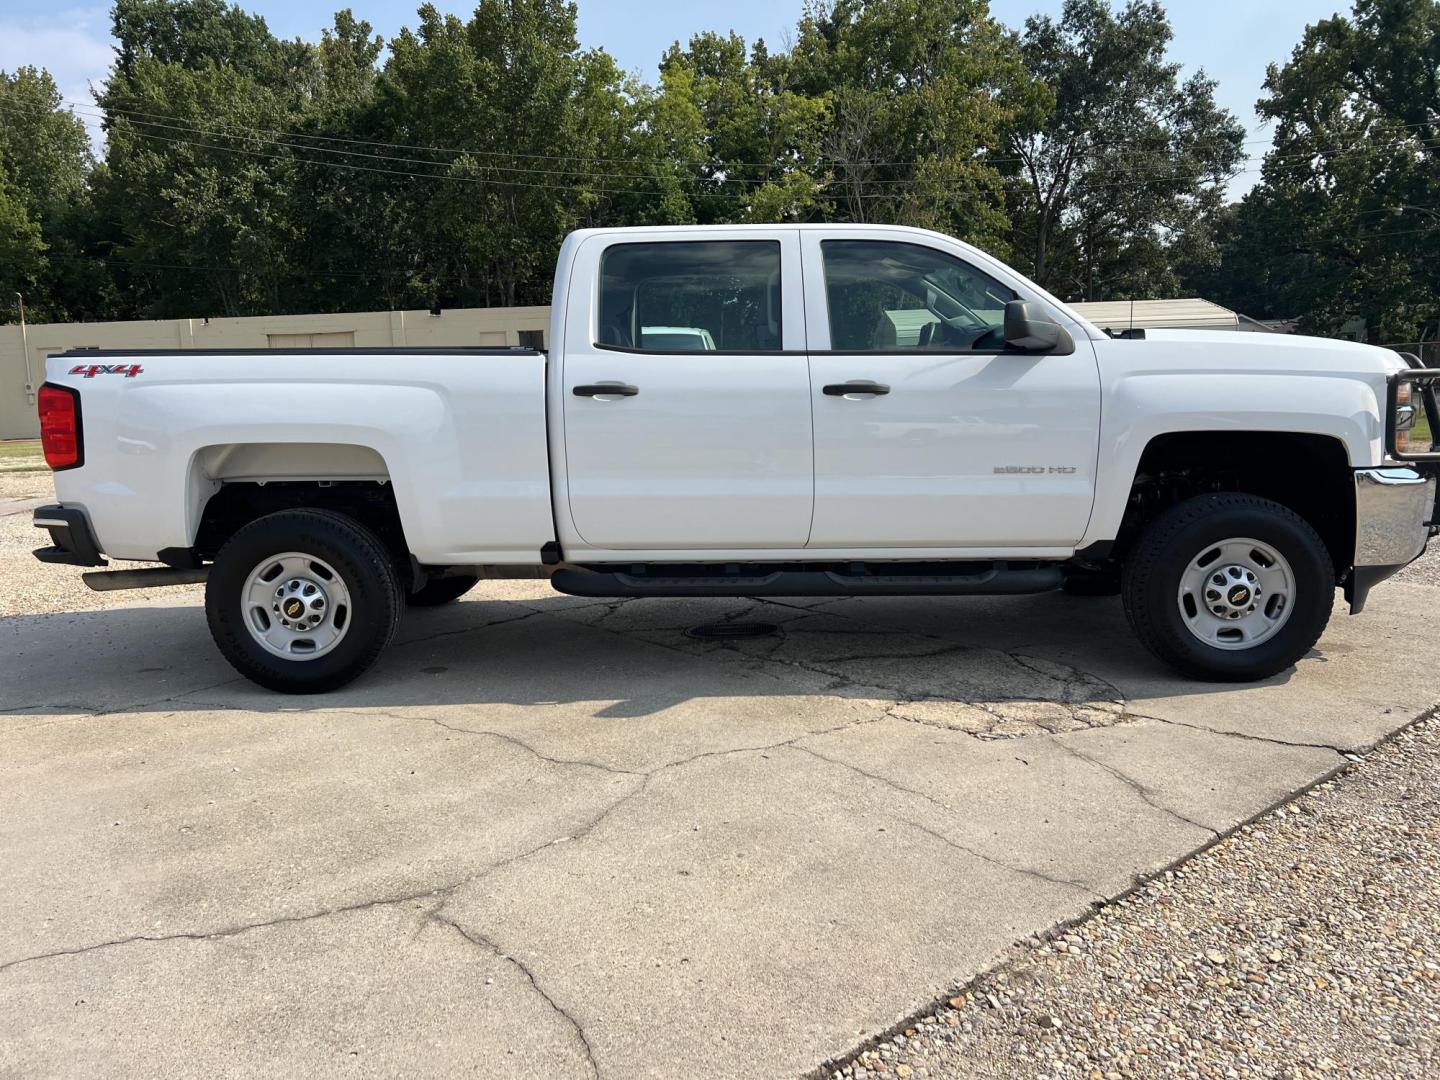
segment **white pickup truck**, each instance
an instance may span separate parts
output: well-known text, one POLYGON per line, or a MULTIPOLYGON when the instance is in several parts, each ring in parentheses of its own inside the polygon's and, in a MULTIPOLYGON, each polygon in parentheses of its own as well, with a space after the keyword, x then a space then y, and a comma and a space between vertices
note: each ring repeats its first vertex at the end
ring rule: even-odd
POLYGON ((73 352, 50 358, 40 401, 43 440, 61 502, 34 514, 51 539, 40 560, 103 567, 106 557, 168 565, 86 574, 96 589, 205 580, 207 617, 217 646, 242 674, 276 691, 326 692, 366 671, 391 637, 403 607, 451 601, 483 578, 541 576, 562 592, 596 597, 966 595, 1047 591, 1121 595, 1133 630, 1158 657, 1191 678, 1244 681, 1274 675, 1308 653, 1328 622, 1337 585, 1357 612, 1371 587, 1420 555, 1437 526, 1437 446, 1413 440, 1417 412, 1438 432, 1434 372, 1374 346, 1296 336, 1168 331, 1106 333, 986 253, 938 233, 896 227, 807 225, 589 230, 571 234, 558 256, 548 354, 524 349, 330 349, 228 352, 73 352))

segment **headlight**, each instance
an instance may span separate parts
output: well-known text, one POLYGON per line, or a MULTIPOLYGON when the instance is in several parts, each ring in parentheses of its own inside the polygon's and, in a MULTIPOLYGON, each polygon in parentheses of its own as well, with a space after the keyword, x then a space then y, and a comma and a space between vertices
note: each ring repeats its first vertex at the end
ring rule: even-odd
POLYGON ((1422 448, 1414 445, 1414 433, 1418 412, 1412 385, 1408 383, 1401 383, 1396 389, 1395 421, 1396 441, 1396 450, 1401 453, 1410 453, 1420 449, 1429 450, 1428 446, 1422 448))

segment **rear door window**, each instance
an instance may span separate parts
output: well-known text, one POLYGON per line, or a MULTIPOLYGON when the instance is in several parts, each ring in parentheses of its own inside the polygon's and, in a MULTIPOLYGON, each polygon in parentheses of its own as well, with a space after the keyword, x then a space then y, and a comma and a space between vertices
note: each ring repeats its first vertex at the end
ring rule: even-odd
POLYGON ((601 260, 598 346, 662 353, 717 352, 780 352, 782 345, 781 294, 781 247, 777 241, 677 241, 615 244, 606 249, 601 260))

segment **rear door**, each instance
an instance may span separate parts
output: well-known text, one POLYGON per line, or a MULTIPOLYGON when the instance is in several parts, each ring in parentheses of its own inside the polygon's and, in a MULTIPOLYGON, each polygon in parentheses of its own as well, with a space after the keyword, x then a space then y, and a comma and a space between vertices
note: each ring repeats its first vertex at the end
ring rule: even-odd
POLYGON ((813 451, 798 232, 712 231, 702 233, 600 234, 587 239, 574 260, 579 281, 570 283, 562 378, 567 496, 573 527, 585 544, 602 549, 641 550, 801 548, 807 540, 813 503, 813 451))
POLYGON ((984 548, 1067 547, 1082 538, 1093 505, 1100 415, 1100 380, 1093 348, 1077 331, 1075 350, 1067 355, 1030 354, 1006 347, 1002 330, 1005 302, 1024 296, 986 269, 919 234, 805 231, 804 248, 815 433, 816 494, 810 548, 984 548))

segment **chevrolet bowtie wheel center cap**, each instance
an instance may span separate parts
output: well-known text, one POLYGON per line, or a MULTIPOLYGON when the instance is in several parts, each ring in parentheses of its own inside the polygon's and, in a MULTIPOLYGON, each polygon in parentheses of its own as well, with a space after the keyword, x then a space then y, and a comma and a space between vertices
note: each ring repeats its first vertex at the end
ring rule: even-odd
POLYGON ((1219 617, 1237 619, 1253 611, 1262 591, 1255 573, 1246 567, 1231 565, 1223 568, 1211 575, 1205 596, 1212 613, 1219 617))
POLYGON ((1182 574, 1177 599, 1183 621, 1192 634, 1207 645, 1226 650, 1250 648, 1274 636, 1289 621, 1296 582, 1288 560, 1270 544, 1247 538, 1234 538, 1210 545, 1196 555, 1182 574))
POLYGON ((326 615, 327 599, 323 586, 313 580, 295 577, 275 590, 276 601, 272 606, 272 612, 280 618, 282 626, 288 629, 306 629, 318 625, 326 615))
POLYGON ((246 624, 256 642, 269 651, 291 659, 313 659, 333 649, 344 635, 348 623, 350 604, 348 589, 333 567, 318 558, 301 553, 284 553, 262 562, 252 571, 245 588, 246 624))

